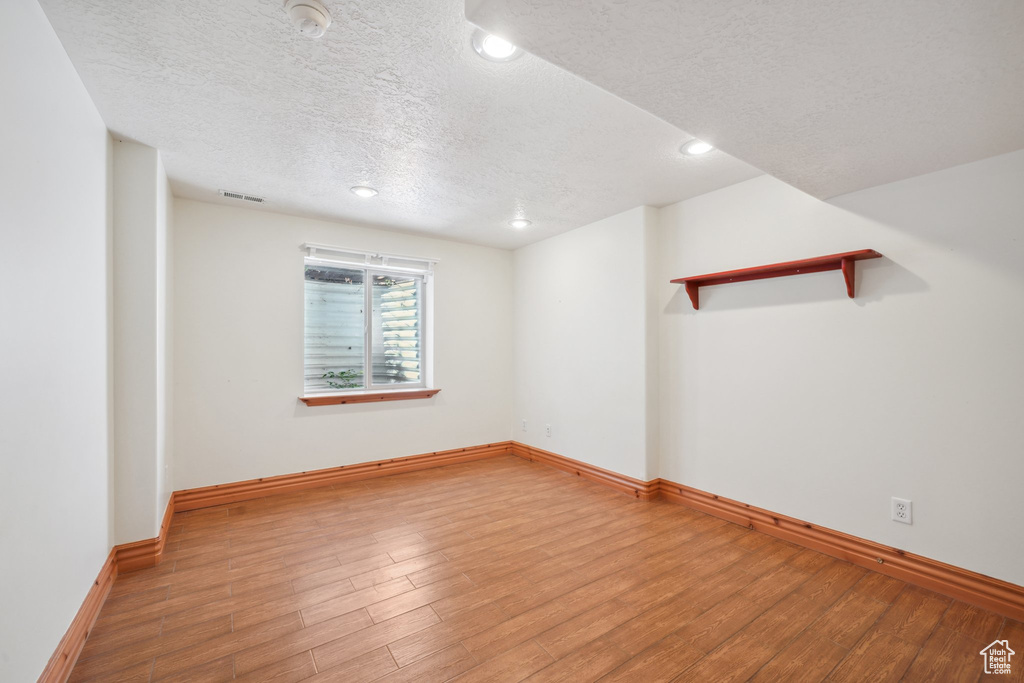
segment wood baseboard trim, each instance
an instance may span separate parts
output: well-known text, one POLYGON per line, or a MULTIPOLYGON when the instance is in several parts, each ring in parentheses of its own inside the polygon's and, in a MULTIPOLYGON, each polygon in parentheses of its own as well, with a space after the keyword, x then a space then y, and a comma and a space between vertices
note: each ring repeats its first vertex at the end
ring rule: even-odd
POLYGON ((113 551, 116 553, 117 572, 122 573, 152 567, 159 564, 164 548, 172 517, 175 510, 176 491, 171 493, 160 528, 158 537, 115 546, 113 551))
POLYGON ((1024 622, 1024 587, 762 509, 660 478, 646 482, 512 440, 484 445, 194 489, 173 492, 157 538, 114 546, 79 610, 39 679, 40 683, 66 682, 118 573, 154 566, 160 561, 173 513, 350 481, 356 481, 510 454, 573 474, 644 501, 662 499, 683 505, 812 549, 1024 622))
POLYGON ((656 479, 658 494, 663 498, 742 525, 881 573, 993 611, 1011 618, 1024 621, 1024 587, 855 536, 850 535, 662 479, 656 479))
POLYGON ((80 608, 39 678, 37 683, 65 683, 73 669, 117 575, 116 552, 112 549, 102 567, 80 608))
POLYGON ((643 501, 652 500, 657 494, 656 482, 647 482, 553 453, 518 442, 511 442, 511 453, 524 459, 545 464, 569 473, 604 485, 643 501))
POLYGON ((512 442, 505 441, 496 443, 337 467, 184 490, 175 492, 174 511, 179 512, 265 497, 271 495, 327 486, 337 483, 380 477, 482 459, 510 453, 512 442))
POLYGON ((769 511, 660 478, 646 482, 513 441, 511 453, 525 459, 542 463, 604 485, 642 500, 654 500, 659 498, 686 506, 835 557, 984 608, 1024 622, 1024 587, 874 542, 769 511))
POLYGON ((64 683, 70 675, 117 576, 122 573, 159 565, 165 545, 174 510, 174 493, 172 493, 163 517, 158 537, 141 541, 113 546, 80 608, 40 677, 37 683, 64 683))
POLYGON ((525 459, 545 464, 607 486, 641 500, 654 500, 659 498, 686 506, 796 544, 911 583, 1024 622, 1024 587, 908 552, 769 511, 660 478, 646 482, 513 441, 511 453, 525 459))

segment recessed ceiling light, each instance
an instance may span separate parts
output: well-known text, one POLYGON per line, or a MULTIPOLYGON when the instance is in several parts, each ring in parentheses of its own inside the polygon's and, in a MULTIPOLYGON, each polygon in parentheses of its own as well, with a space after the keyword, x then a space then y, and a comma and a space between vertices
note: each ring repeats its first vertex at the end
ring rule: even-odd
POLYGON ((522 218, 518 218, 509 221, 509 225, 514 228, 521 229, 525 228, 532 224, 532 221, 522 218))
POLYGON ((478 29, 474 33, 472 39, 473 47, 479 55, 491 61, 502 62, 513 60, 522 54, 522 50, 511 43, 497 36, 478 29))
POLYGON ((377 195, 378 191, 372 187, 364 186, 356 186, 351 188, 351 192, 356 195, 363 198, 369 198, 377 195))
POLYGON ((696 156, 702 155, 713 150, 713 146, 705 142, 698 140, 693 140, 681 146, 681 151, 687 155, 696 156))

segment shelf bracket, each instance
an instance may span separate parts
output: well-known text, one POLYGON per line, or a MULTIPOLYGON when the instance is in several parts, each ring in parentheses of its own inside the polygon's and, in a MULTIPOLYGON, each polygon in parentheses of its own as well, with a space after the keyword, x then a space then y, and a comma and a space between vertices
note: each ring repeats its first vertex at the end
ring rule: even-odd
POLYGON ((847 293, 849 298, 854 298, 855 284, 855 260, 848 258, 843 258, 841 261, 841 269, 846 285, 847 293))
POLYGON ((686 292, 690 299, 693 307, 695 310, 699 310, 699 285, 694 282, 685 282, 685 288, 686 292))

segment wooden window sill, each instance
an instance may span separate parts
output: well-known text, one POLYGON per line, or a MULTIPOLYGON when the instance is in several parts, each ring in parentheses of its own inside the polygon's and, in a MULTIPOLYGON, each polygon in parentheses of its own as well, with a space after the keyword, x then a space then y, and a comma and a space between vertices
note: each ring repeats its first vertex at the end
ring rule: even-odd
POLYGON ((440 389, 414 389, 412 390, 396 390, 376 392, 343 394, 335 395, 305 396, 298 398, 309 407, 329 405, 360 403, 372 403, 385 401, 421 399, 429 398, 439 393, 440 389))

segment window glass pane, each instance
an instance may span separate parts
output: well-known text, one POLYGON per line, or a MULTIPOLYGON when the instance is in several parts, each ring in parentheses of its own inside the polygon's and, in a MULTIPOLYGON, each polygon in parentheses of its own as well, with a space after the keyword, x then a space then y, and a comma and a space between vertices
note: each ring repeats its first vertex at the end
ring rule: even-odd
POLYGON ((305 268, 305 389, 306 393, 321 392, 333 392, 363 388, 365 372, 365 273, 359 270, 307 264, 305 268))
POLYGON ((421 382, 422 278, 391 275, 374 274, 372 292, 373 311, 372 322, 372 359, 374 384, 405 384, 421 382))

